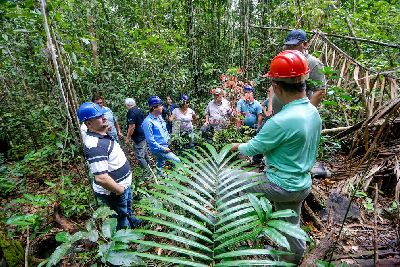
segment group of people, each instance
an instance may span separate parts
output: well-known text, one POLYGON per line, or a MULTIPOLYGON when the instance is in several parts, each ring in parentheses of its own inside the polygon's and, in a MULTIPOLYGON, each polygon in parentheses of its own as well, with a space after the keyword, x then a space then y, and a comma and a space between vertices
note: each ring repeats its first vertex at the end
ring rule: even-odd
MULTIPOLYGON (((232 150, 248 156, 262 155, 266 165, 265 174, 251 172, 242 174, 238 179, 244 182, 258 181, 257 186, 248 187, 244 193, 262 193, 273 202, 276 210, 293 209, 297 214, 286 219, 299 226, 302 203, 311 190, 311 178, 310 171, 315 162, 321 129, 321 120, 316 106, 320 103, 324 93, 325 78, 321 70, 323 66, 320 61, 306 52, 307 44, 306 34, 303 30, 297 29, 290 32, 285 40, 286 50, 280 53, 272 59, 269 70, 265 76, 272 80, 272 85, 269 89, 269 100, 261 105, 254 97, 254 86, 250 83, 238 84, 227 76, 222 77, 222 86, 212 90, 214 99, 209 102, 204 113, 205 119, 200 131, 204 132, 224 129, 233 117, 238 126, 245 125, 258 131, 255 137, 245 144, 232 143, 232 150), (224 88, 234 88, 241 91, 241 95, 234 109, 224 95, 224 88), (269 117, 268 121, 263 124, 263 117, 269 117)), ((104 106, 103 99, 95 97, 92 102, 87 102, 78 107, 78 117, 87 129, 84 135, 84 152, 94 177, 93 188, 97 196, 118 213, 118 229, 126 227, 135 227, 141 222, 133 216, 131 206, 131 190, 132 174, 130 165, 118 141, 122 136, 118 121, 110 117, 113 113, 104 106)), ((127 108, 127 133, 125 137, 126 145, 132 141, 139 164, 143 169, 150 170, 146 145, 157 160, 157 171, 161 176, 166 159, 175 162, 181 161, 168 146, 169 137, 174 130, 191 134, 198 116, 189 106, 189 97, 182 94, 177 107, 169 96, 164 104, 158 96, 151 96, 148 100, 149 114, 146 116, 144 111, 137 107, 134 99, 128 98, 124 101, 127 108)), ((305 241, 291 236, 287 236, 293 254, 284 259, 293 263, 299 263, 305 250, 305 241)))

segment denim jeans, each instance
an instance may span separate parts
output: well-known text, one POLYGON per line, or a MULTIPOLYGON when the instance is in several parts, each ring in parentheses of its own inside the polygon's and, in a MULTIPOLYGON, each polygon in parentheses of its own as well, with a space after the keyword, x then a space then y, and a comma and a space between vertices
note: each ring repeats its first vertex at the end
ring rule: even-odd
POLYGON ((121 195, 115 195, 115 192, 108 195, 96 193, 96 196, 106 205, 112 210, 118 214, 115 216, 117 219, 117 230, 125 228, 133 228, 137 227, 140 222, 141 221, 133 216, 133 212, 131 207, 132 205, 132 199, 131 186, 125 189, 124 193, 121 195))
POLYGON ((149 163, 150 161, 148 156, 147 145, 145 138, 144 140, 137 142, 133 142, 133 150, 136 158, 140 166, 145 172, 149 173, 149 163))
POLYGON ((169 160, 173 162, 180 162, 180 160, 175 154, 171 152, 165 153, 166 152, 162 152, 154 155, 157 159, 156 166, 158 175, 163 175, 163 173, 162 171, 165 165, 165 163, 168 159, 169 160))

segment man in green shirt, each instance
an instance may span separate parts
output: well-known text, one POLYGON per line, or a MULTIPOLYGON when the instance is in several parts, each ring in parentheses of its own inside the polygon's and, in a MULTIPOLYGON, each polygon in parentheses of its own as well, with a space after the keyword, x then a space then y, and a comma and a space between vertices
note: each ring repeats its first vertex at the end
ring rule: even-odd
MULTIPOLYGON (((260 154, 265 155, 266 170, 265 175, 258 175, 254 173, 246 173, 241 177, 245 183, 245 178, 256 175, 254 179, 265 182, 260 185, 254 186, 248 189, 245 193, 264 193, 268 199, 274 203, 276 210, 291 209, 296 212, 297 216, 290 217, 286 220, 296 225, 300 224, 301 205, 311 190, 311 178, 310 171, 316 158, 321 129, 321 120, 316 107, 312 105, 306 95, 305 84, 309 71, 306 58, 301 52, 293 50, 287 50, 278 54, 272 61, 267 76, 272 79, 272 84, 275 94, 284 105, 281 111, 266 122, 258 134, 247 143, 242 144, 236 143, 232 145, 232 151, 238 151, 242 154, 249 156, 260 154)), ((284 259, 293 263, 299 263, 303 255, 306 245, 304 241, 293 237, 287 236, 293 255, 284 259)))

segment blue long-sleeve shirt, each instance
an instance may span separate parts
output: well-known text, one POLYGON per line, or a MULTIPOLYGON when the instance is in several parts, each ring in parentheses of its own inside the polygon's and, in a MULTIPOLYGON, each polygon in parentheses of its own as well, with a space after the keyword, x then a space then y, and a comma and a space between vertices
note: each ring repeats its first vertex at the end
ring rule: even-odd
POLYGON ((165 121, 163 120, 161 115, 155 116, 150 113, 144 120, 142 124, 142 128, 144 132, 146 140, 151 152, 154 154, 160 153, 165 151, 168 146, 169 135, 167 130, 165 121))

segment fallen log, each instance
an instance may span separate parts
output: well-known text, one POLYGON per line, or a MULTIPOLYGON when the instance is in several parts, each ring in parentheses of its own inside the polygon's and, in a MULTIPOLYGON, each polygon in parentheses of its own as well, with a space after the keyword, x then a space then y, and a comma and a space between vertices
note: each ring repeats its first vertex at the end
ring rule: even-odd
POLYGON ((335 235, 334 231, 331 231, 328 235, 323 238, 315 248, 315 249, 306 255, 303 260, 300 266, 301 267, 305 267, 316 266, 316 261, 325 258, 325 256, 330 250, 333 244, 333 240, 335 239, 335 235))

